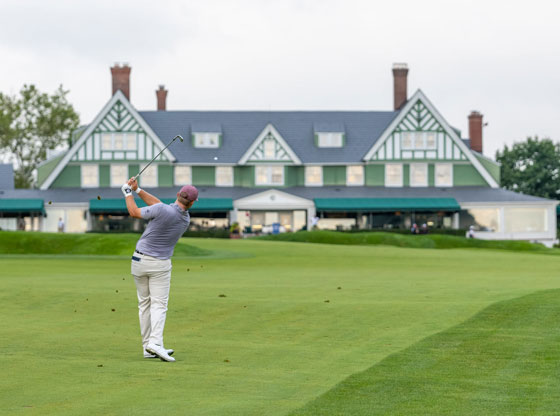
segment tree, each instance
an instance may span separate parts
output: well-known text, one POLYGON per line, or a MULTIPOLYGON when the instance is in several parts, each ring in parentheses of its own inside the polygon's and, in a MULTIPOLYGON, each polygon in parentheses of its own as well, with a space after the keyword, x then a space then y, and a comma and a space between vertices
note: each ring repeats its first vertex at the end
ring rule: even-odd
POLYGON ((15 187, 20 188, 30 188, 34 183, 33 174, 39 163, 45 160, 47 156, 47 149, 51 150, 62 144, 69 142, 72 134, 79 124, 79 117, 66 97, 68 93, 60 85, 53 95, 42 93, 33 85, 24 85, 17 96, 11 96, 0 93, 0 150, 9 153, 16 163, 15 174, 15 187))
POLYGON ((560 192, 560 145, 554 143, 549 139, 541 139, 528 137, 525 142, 516 143, 510 148, 506 145, 502 151, 497 151, 496 159, 501 165, 501 185, 507 189, 531 195, 553 199, 558 199, 560 192))

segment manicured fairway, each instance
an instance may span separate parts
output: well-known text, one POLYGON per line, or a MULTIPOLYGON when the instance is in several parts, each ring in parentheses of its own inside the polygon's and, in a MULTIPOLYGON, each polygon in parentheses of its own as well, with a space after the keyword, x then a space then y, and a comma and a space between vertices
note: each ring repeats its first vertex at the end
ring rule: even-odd
MULTIPOLYGON (((186 242, 213 255, 174 258, 171 300, 166 329, 166 346, 176 349, 176 364, 142 359, 134 288, 127 257, 0 255, 0 300, 4 314, 0 331, 0 403, 5 414, 196 415, 284 415, 302 408, 307 414, 331 414, 332 404, 309 413, 306 405, 320 406, 321 396, 347 379, 420 342, 427 337, 456 326, 492 304, 542 290, 559 288, 559 256, 472 249, 438 250, 270 242, 191 239, 186 242)), ((413 371, 404 359, 392 362, 391 373, 406 375, 413 371)), ((536 389, 551 382, 551 378, 538 371, 531 377, 536 389)), ((370 400, 387 401, 391 397, 386 392, 370 400)), ((186 248, 181 253, 202 254, 206 253, 186 248)), ((450 368, 440 370, 455 373, 453 360, 450 368)), ((354 400, 350 390, 343 399, 354 400)), ((482 380, 490 383, 500 374, 482 380)), ((549 330, 557 334, 558 326, 549 330)))

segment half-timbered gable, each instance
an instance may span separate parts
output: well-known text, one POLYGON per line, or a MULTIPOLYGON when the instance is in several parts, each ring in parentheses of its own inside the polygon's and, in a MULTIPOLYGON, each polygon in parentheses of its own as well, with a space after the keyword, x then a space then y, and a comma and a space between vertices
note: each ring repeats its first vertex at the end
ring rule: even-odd
MULTIPOLYGON (((96 180, 92 186, 98 186, 103 175, 96 164, 103 163, 110 172, 112 165, 119 166, 128 177, 128 163, 133 163, 135 167, 148 162, 166 146, 132 106, 121 91, 117 91, 95 119, 82 133, 55 168, 42 183, 41 189, 48 189, 51 185, 72 186, 88 186, 88 182, 84 179, 85 173, 91 174, 95 171, 96 180), (82 167, 84 163, 94 165, 82 167)), ((172 162, 176 159, 167 148, 157 159, 158 162, 172 162)))

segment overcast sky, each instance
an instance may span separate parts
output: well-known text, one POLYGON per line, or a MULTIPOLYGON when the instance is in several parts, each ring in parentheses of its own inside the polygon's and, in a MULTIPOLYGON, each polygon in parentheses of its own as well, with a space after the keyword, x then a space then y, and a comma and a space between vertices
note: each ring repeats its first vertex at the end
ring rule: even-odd
POLYGON ((42 91, 53 92, 59 84, 70 90, 69 98, 79 113, 83 124, 90 123, 111 96, 110 66, 117 61, 131 64, 131 102, 139 111, 156 109, 155 88, 163 83, 169 91, 168 110, 392 110, 393 101, 391 65, 396 61, 409 64, 409 96, 418 88, 422 89, 448 121, 468 136, 467 115, 472 109, 482 112, 488 125, 484 131, 484 153, 493 158, 497 149, 533 134, 560 141, 560 7, 558 1, 474 1, 260 0, 110 1, 0 0, 0 92, 16 94, 24 83, 35 83, 42 91))

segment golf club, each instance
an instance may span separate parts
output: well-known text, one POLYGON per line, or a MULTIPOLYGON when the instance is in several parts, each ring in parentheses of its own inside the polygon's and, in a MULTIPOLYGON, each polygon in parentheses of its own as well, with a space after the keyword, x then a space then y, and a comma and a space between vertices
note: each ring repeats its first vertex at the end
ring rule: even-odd
POLYGON ((135 181, 151 163, 158 158, 160 154, 166 149, 177 139, 178 139, 182 142, 184 141, 183 137, 180 135, 176 135, 169 144, 164 147, 145 167, 134 177, 135 181))

